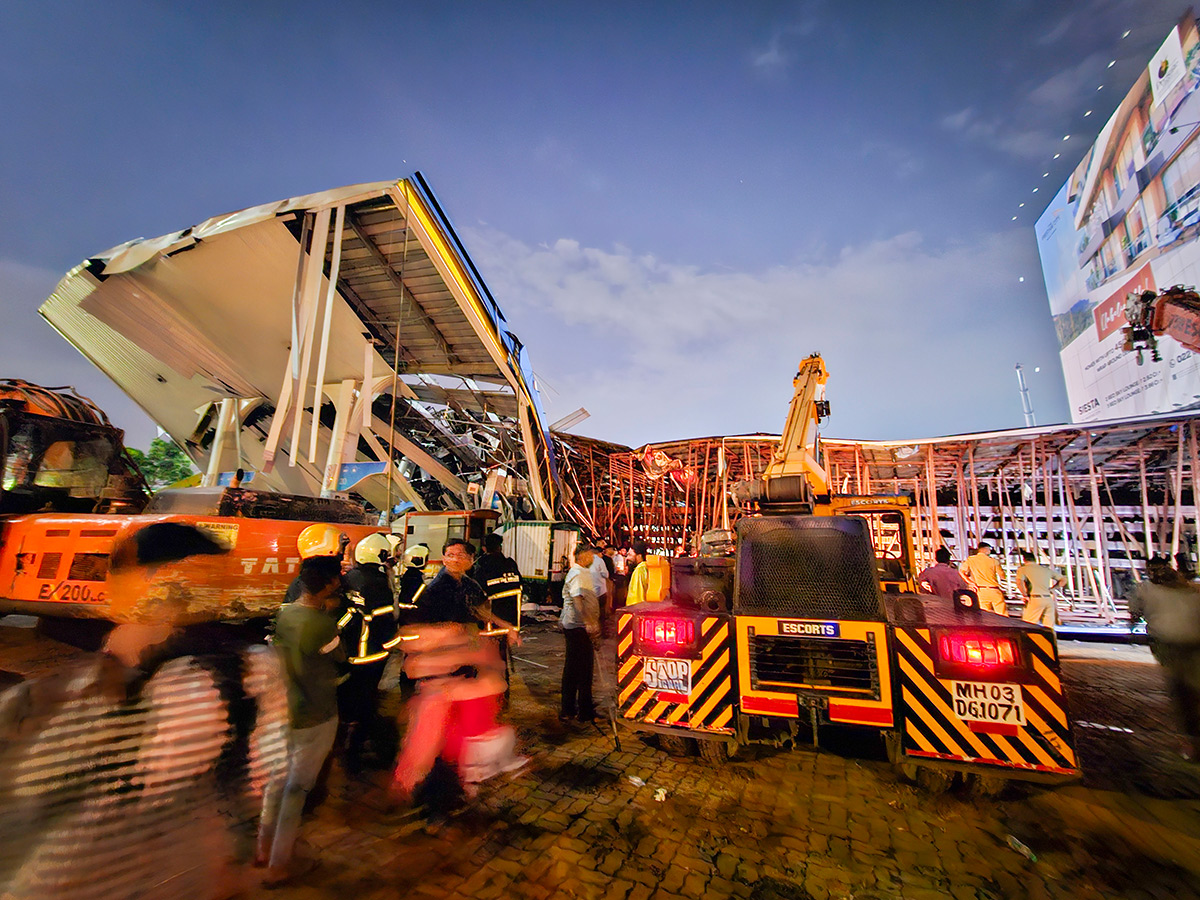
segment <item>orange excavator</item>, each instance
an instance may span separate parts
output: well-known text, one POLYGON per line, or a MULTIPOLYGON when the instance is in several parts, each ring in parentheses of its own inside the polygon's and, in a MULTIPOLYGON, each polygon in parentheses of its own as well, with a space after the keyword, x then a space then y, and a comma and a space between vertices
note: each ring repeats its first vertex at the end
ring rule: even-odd
MULTIPOLYGON (((61 618, 112 620, 109 558, 114 547, 134 542, 145 527, 160 523, 183 523, 207 535, 221 552, 203 552, 178 559, 158 559, 135 569, 137 602, 119 617, 137 619, 140 609, 168 602, 178 623, 243 621, 273 615, 298 569, 297 535, 314 521, 336 523, 352 543, 378 530, 361 506, 346 500, 294 496, 236 488, 193 488, 152 492, 123 445, 123 435, 92 402, 69 389, 40 387, 22 380, 0 379, 0 613, 22 613, 61 618)), ((123 574, 123 593, 129 590, 129 574, 123 574)))
POLYGON ((1153 363, 1161 360, 1157 345, 1159 337, 1166 335, 1173 338, 1186 349, 1200 353, 1200 295, 1192 288, 1176 285, 1157 293, 1150 291, 1127 294, 1125 315, 1129 324, 1123 327, 1123 349, 1127 352, 1136 352, 1138 365, 1143 364, 1144 350, 1149 349, 1153 363))

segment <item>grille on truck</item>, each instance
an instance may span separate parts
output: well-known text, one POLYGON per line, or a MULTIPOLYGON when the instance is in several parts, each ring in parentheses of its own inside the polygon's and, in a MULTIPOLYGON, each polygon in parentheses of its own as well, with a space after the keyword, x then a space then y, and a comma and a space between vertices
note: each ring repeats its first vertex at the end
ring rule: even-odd
POLYGON ((750 667, 753 686, 792 685, 868 690, 875 689, 874 656, 870 645, 865 641, 783 636, 767 636, 751 635, 750 640, 750 667))
POLYGON ((737 590, 734 611, 742 614, 830 620, 884 621, 883 604, 876 577, 875 558, 865 520, 857 517, 767 516, 742 518, 738 523, 737 590))

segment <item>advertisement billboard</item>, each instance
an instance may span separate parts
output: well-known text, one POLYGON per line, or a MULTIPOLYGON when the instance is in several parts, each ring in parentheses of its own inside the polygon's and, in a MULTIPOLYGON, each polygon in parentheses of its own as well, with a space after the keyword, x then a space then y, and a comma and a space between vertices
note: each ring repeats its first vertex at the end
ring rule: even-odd
POLYGON ((1049 301, 1057 335, 1073 422, 1083 422, 1200 408, 1200 355, 1176 339, 1187 330, 1181 326, 1157 336, 1157 356, 1125 349, 1126 298, 1179 285, 1200 286, 1200 38, 1195 20, 1189 16, 1170 34, 1037 222, 1036 235, 1049 301))

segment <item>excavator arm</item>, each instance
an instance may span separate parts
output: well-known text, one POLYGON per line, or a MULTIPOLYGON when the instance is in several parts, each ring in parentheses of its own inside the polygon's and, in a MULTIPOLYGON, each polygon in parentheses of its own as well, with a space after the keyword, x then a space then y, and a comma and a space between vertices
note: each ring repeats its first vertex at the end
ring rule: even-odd
POLYGON ((741 503, 754 502, 781 512, 810 512, 814 503, 827 503, 831 490, 829 475, 819 460, 818 429, 820 422, 829 415, 829 405, 824 396, 828 373, 820 353, 814 353, 802 361, 793 382, 794 391, 779 445, 770 462, 760 477, 735 484, 731 489, 734 499, 741 503))

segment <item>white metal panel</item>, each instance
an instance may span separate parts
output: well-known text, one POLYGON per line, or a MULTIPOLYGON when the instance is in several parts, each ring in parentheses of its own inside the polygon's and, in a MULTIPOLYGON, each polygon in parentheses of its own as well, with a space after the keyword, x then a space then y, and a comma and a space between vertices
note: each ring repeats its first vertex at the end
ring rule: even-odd
POLYGON ((511 523, 503 533, 503 552, 514 559, 523 578, 534 581, 546 581, 548 577, 549 559, 552 523, 541 521, 511 523))

